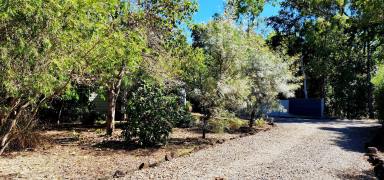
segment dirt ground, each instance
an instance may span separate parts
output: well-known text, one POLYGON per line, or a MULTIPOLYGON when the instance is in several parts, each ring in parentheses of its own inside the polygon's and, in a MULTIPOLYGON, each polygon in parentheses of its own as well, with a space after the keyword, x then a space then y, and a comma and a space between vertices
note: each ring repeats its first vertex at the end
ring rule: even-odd
POLYGON ((209 148, 224 140, 228 140, 244 136, 244 134, 237 133, 233 134, 226 133, 216 134, 209 133, 206 140, 201 139, 201 133, 197 129, 191 128, 184 129, 174 128, 167 146, 148 148, 142 148, 132 145, 126 144, 120 136, 122 130, 117 130, 112 137, 103 136, 105 130, 96 128, 69 128, 66 130, 48 130, 40 133, 50 141, 38 149, 30 149, 20 152, 10 152, 0 159, 0 179, 65 179, 76 179, 80 178, 91 179, 111 179, 117 170, 125 173, 129 173, 138 170, 138 167, 144 162, 151 164, 158 162, 164 161, 165 155, 170 154, 177 156, 186 156, 201 149, 209 148))

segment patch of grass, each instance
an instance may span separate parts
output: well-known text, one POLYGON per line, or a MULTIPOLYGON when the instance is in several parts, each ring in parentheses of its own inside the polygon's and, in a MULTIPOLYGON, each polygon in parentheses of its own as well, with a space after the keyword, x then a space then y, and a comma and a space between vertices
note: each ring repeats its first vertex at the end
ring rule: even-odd
POLYGON ((228 125, 229 129, 233 130, 237 130, 238 129, 241 127, 249 125, 248 124, 248 122, 241 119, 235 118, 236 119, 232 119, 228 120, 228 125))
POLYGON ((208 122, 208 126, 210 131, 214 133, 224 133, 225 129, 226 129, 227 125, 226 121, 225 121, 218 119, 210 119, 208 122))
POLYGON ((102 129, 96 129, 95 132, 98 136, 99 135, 104 134, 104 130, 102 129))
POLYGON ((243 126, 247 126, 247 121, 237 118, 213 118, 215 119, 210 119, 208 122, 208 126, 211 132, 216 133, 233 132, 243 126))
POLYGON ((264 127, 266 125, 266 121, 262 118, 260 118, 255 121, 255 125, 258 127, 264 127))
POLYGON ((195 147, 190 147, 192 148, 187 148, 177 149, 176 153, 178 157, 179 156, 185 156, 193 152, 194 148, 195 147))
POLYGON ((43 136, 41 136, 38 132, 32 131, 28 131, 18 135, 10 144, 9 147, 9 149, 14 150, 21 150, 29 148, 33 148, 32 149, 36 148, 40 146, 44 143, 45 140, 43 136))
POLYGON ((107 122, 103 119, 100 119, 96 120, 95 124, 98 125, 105 125, 106 123, 107 122))
POLYGON ((71 138, 79 140, 80 138, 80 133, 79 133, 74 130, 72 130, 71 135, 70 133, 71 138))

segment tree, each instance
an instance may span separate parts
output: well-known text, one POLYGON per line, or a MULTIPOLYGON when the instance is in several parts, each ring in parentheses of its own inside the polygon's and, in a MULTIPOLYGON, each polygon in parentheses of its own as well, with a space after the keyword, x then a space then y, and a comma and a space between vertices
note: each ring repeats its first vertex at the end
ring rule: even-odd
POLYGON ((84 2, 70 0, 66 1, 12 1, 2 0, 0 8, 0 42, 1 46, 0 51, 0 88, 1 96, 0 103, 1 125, 0 136, 1 140, 0 149, 0 155, 12 140, 31 129, 35 123, 35 116, 40 106, 53 97, 70 90, 72 81, 76 80, 83 75, 83 70, 87 68, 90 62, 89 57, 94 57, 95 50, 100 43, 96 39, 100 36, 105 36, 111 22, 108 11, 114 8, 113 4, 100 1, 84 2))
MULTIPOLYGON (((271 43, 275 47, 282 45, 289 46, 288 55, 301 55, 303 60, 304 72, 307 77, 309 96, 315 98, 324 98, 330 115, 352 118, 356 118, 368 115, 372 117, 372 85, 370 81, 372 72, 375 66, 375 62, 370 55, 376 51, 368 44, 380 44, 376 35, 381 26, 375 26, 365 22, 375 22, 379 20, 373 20, 365 16, 369 12, 363 9, 372 5, 380 7, 376 2, 370 1, 304 1, 288 0, 281 3, 283 7, 278 16, 269 18, 269 23, 277 32, 271 43)), ((379 16, 371 16, 375 19, 379 16)))
POLYGON ((146 36, 143 32, 145 28, 131 25, 138 23, 139 16, 130 12, 129 5, 127 2, 121 4, 109 15, 114 18, 111 19, 112 23, 108 30, 109 35, 100 37, 97 40, 101 42, 101 46, 97 46, 96 52, 93 57, 90 58, 91 60, 89 68, 85 69, 89 78, 84 80, 92 79, 97 80, 90 83, 95 83, 103 90, 107 92, 107 104, 108 102, 107 117, 106 134, 111 135, 115 128, 115 118, 117 98, 118 98, 124 78, 130 73, 133 74, 139 65, 142 58, 142 53, 145 52, 146 46, 146 36))
POLYGON ((226 15, 235 20, 241 24, 245 24, 247 27, 247 32, 251 32, 256 25, 257 19, 257 18, 263 10, 264 6, 267 2, 267 0, 227 0, 226 5, 226 15))
POLYGON ((278 96, 288 98, 295 96, 295 90, 299 88, 298 82, 299 84, 300 77, 296 77, 295 74, 297 68, 294 64, 298 58, 286 56, 281 50, 270 50, 260 37, 254 34, 248 34, 247 44, 249 49, 247 50, 248 54, 246 70, 245 71, 246 75, 250 80, 249 84, 250 88, 250 93, 247 98, 247 106, 248 114, 250 114, 250 127, 252 127, 256 118, 264 117, 273 110, 280 109, 279 105, 277 101, 278 96))
POLYGON ((224 19, 217 19, 205 25, 194 26, 194 45, 203 49, 205 53, 205 73, 202 77, 201 83, 199 91, 194 91, 193 93, 197 92, 204 117, 204 123, 212 116, 219 116, 222 111, 235 113, 246 110, 250 110, 251 117, 251 125, 256 115, 261 116, 269 112, 276 104, 277 96, 281 93, 285 95, 292 96, 293 92, 296 88, 296 80, 290 68, 291 61, 278 55, 267 47, 264 40, 259 36, 252 32, 246 32, 240 27, 236 26, 233 21, 224 19))
POLYGON ((106 132, 110 136, 114 130, 116 107, 117 98, 120 93, 122 83, 124 78, 129 78, 137 68, 142 67, 148 70, 157 70, 162 68, 156 69, 154 63, 162 60, 163 56, 168 55, 166 47, 166 43, 173 35, 172 31, 178 28, 176 25, 188 19, 195 10, 195 6, 194 2, 181 0, 169 2, 170 1, 155 1, 147 0, 143 1, 137 1, 121 2, 118 9, 116 9, 113 15, 113 21, 117 23, 112 27, 114 33, 108 37, 103 42, 104 46, 99 49, 100 54, 102 54, 107 58, 101 59, 95 59, 93 66, 89 69, 99 84, 106 89, 108 99, 107 122, 106 132))

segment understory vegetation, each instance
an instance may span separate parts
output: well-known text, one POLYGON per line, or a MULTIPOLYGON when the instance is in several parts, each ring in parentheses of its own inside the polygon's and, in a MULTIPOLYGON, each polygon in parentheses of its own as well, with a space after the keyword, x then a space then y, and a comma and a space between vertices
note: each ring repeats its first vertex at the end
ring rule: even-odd
POLYGON ((273 31, 267 35, 260 35, 256 30, 264 5, 271 2, 262 0, 226 0, 223 14, 216 15, 208 23, 194 24, 192 18, 198 7, 197 0, 135 0, 127 1, 113 0, 109 1, 97 0, 88 1, 70 0, 57 1, 51 0, 0 0, 0 155, 8 148, 19 149, 37 146, 39 139, 36 131, 48 127, 80 123, 91 126, 100 120, 108 137, 114 134, 117 119, 122 123, 124 141, 144 146, 165 145, 173 127, 185 128, 199 127, 205 139, 205 132, 235 132, 242 127, 264 127, 267 123, 269 113, 280 108, 278 100, 294 97, 305 98, 324 98, 326 105, 326 111, 329 116, 352 118, 375 118, 384 119, 383 40, 384 26, 383 15, 384 3, 370 0, 332 1, 307 1, 287 0, 279 2, 281 6, 280 14, 266 19, 273 31), (182 29, 189 28, 193 34, 190 42, 182 29), (190 111, 201 114, 197 120, 190 111))

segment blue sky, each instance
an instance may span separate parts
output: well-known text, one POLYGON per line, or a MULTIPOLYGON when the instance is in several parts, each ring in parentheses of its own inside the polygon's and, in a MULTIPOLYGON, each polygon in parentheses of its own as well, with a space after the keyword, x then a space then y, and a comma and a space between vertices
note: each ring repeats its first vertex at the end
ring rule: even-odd
MULTIPOLYGON (((213 15, 216 13, 222 14, 224 9, 224 4, 225 0, 198 0, 199 6, 198 12, 196 12, 192 20, 196 23, 205 23, 211 20, 213 15)), ((262 20, 268 17, 272 16, 277 15, 280 8, 280 7, 277 2, 276 4, 278 4, 274 6, 270 4, 265 5, 263 12, 261 13, 260 18, 262 20)), ((258 26, 256 31, 259 33, 264 35, 268 34, 271 30, 270 28, 266 26, 266 24, 262 22, 259 26, 258 26)), ((190 32, 186 32, 186 33, 188 37, 190 36, 190 32)))

